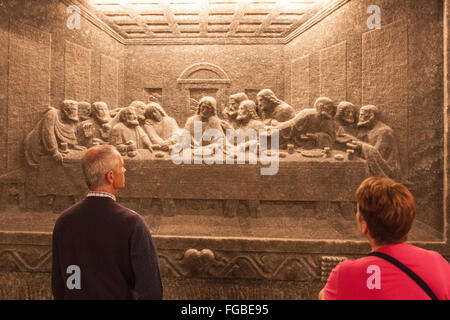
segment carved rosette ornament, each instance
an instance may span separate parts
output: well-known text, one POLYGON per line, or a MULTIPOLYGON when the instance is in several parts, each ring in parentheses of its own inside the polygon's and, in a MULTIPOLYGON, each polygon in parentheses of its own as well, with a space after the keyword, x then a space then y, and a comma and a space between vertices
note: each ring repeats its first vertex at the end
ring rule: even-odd
POLYGON ((181 277, 250 279, 292 281, 311 281, 320 279, 320 270, 318 262, 318 257, 307 255, 294 255, 282 253, 260 253, 250 254, 247 252, 215 252, 209 249, 205 249, 199 250, 190 248, 181 253, 172 251, 159 251, 162 276, 167 277, 181 277))

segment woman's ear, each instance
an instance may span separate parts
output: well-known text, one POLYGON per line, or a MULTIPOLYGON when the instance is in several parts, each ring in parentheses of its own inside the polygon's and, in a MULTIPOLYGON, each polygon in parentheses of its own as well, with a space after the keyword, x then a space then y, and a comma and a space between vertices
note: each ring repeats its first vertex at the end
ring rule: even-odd
POLYGON ((369 234, 369 230, 367 224, 367 223, 364 219, 360 219, 359 228, 360 233, 364 236, 370 235, 369 234))
POLYGON ((358 229, 361 235, 366 236, 369 234, 367 223, 362 217, 359 211, 359 207, 357 207, 357 211, 356 218, 358 229))

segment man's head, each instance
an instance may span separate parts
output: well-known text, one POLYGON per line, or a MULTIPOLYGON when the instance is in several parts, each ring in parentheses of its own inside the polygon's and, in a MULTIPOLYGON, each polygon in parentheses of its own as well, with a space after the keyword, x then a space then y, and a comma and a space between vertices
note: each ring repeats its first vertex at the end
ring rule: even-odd
POLYGON ((382 245, 406 242, 408 233, 411 228, 415 215, 415 204, 413 196, 405 186, 388 178, 370 177, 363 181, 357 190, 356 194, 357 204, 357 222, 361 233, 366 236, 371 238, 378 245, 382 245))
POLYGON ((249 120, 251 119, 260 120, 260 119, 257 113, 256 106, 255 102, 251 100, 245 100, 240 103, 238 110, 238 114, 236 119, 240 121, 249 120))
POLYGON ((217 114, 217 105, 216 100, 214 97, 206 96, 202 98, 201 98, 199 102, 198 114, 203 118, 206 119, 217 114))
POLYGON ((75 122, 79 121, 78 114, 78 102, 71 100, 64 100, 61 105, 61 113, 64 120, 69 121, 75 122))
POLYGON ((365 127, 370 128, 374 126, 378 120, 379 115, 379 111, 377 107, 373 105, 367 105, 360 108, 358 127, 365 127))
POLYGON ((336 114, 336 120, 346 125, 352 125, 356 124, 358 118, 358 114, 357 109, 352 103, 345 101, 338 103, 336 114))
POLYGON ((139 125, 139 123, 135 108, 131 106, 124 108, 120 113, 120 121, 122 122, 129 127, 135 127, 139 125))
POLYGON ((88 120, 90 118, 91 114, 91 104, 88 102, 83 101, 78 103, 78 113, 80 121, 88 120))
POLYGON ((146 119, 150 119, 155 121, 157 122, 161 121, 163 117, 167 116, 167 115, 162 107, 158 103, 154 102, 150 102, 145 108, 145 110, 144 115, 146 119))
POLYGON ((87 150, 81 161, 86 183, 89 189, 93 191, 105 191, 114 194, 120 189, 125 187, 125 171, 123 159, 118 151, 112 145, 102 145, 100 146, 95 146, 87 150))
POLYGON ((232 95, 231 96, 230 94, 229 99, 228 116, 232 118, 237 116, 237 111, 241 102, 248 99, 247 95, 244 93, 237 93, 232 95))
POLYGON ((314 106, 322 119, 325 120, 330 120, 335 116, 336 112, 336 107, 334 103, 330 98, 324 97, 320 97, 315 101, 314 106))
POLYGON ((92 115, 96 121, 100 122, 101 124, 109 122, 111 120, 109 110, 107 104, 104 102, 94 102, 93 105, 92 111, 92 115))
POLYGON ((258 104, 261 110, 268 112, 273 111, 277 105, 278 105, 282 102, 276 96, 271 89, 264 89, 260 91, 259 91, 257 95, 257 98, 258 104))

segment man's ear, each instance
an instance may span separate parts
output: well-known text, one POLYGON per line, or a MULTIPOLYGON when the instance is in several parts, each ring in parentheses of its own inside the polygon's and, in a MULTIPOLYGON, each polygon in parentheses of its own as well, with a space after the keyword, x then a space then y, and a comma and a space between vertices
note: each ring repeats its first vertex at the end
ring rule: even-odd
POLYGON ((109 184, 113 184, 114 179, 114 175, 113 171, 109 171, 106 175, 106 179, 108 183, 109 184))

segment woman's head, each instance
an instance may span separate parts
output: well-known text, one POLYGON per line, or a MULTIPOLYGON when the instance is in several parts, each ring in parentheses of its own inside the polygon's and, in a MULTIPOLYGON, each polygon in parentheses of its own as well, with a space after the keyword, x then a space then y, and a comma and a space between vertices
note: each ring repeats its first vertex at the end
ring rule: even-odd
POLYGON ((364 221, 367 225, 368 232, 376 244, 391 244, 405 242, 415 217, 415 212, 416 208, 413 196, 405 186, 388 178, 370 177, 363 181, 356 192, 357 206, 359 217, 359 221, 364 221))

